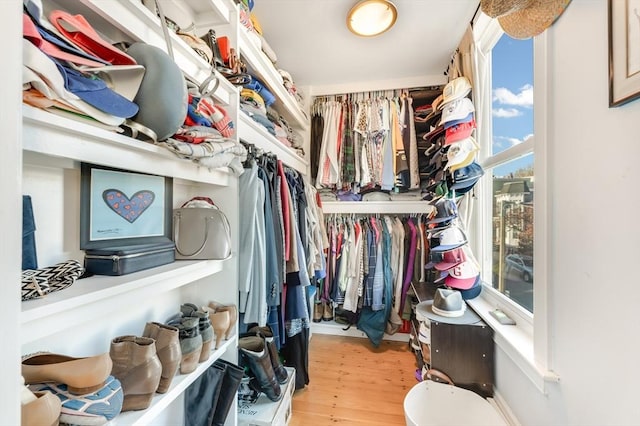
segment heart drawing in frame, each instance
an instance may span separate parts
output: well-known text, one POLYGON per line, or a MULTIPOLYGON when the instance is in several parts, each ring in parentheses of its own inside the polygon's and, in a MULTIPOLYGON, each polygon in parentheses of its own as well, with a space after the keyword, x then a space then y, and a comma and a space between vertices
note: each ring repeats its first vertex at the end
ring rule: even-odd
POLYGON ((130 223, 134 223, 148 208, 155 201, 155 193, 149 190, 140 190, 133 194, 130 198, 121 191, 117 189, 108 189, 103 191, 102 196, 105 202, 110 209, 130 223))

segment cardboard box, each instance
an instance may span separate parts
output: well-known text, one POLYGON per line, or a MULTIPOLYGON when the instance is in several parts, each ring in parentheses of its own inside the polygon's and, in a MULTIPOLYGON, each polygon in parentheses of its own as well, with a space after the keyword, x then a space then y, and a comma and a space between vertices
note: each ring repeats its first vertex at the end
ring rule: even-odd
POLYGON ((291 402, 293 394, 295 390, 295 368, 285 367, 288 373, 288 379, 286 383, 281 386, 282 398, 276 402, 271 401, 264 393, 261 393, 257 400, 253 403, 245 401, 238 401, 238 426, 288 426, 291 415, 291 402))

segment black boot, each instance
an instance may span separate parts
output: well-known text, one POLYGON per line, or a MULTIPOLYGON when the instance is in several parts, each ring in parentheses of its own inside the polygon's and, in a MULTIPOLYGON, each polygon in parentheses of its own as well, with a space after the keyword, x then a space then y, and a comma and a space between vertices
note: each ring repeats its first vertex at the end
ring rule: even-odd
POLYGON ((262 392, 266 394, 269 399, 275 402, 281 399, 281 390, 275 374, 265 340, 262 336, 256 335, 245 335, 239 338, 238 346, 240 355, 255 377, 257 385, 262 392))
POLYGON ((244 369, 226 360, 219 359, 213 364, 225 370, 224 376, 220 393, 213 413, 212 420, 209 422, 210 426, 223 426, 225 422, 230 409, 234 402, 234 399, 244 374, 244 369))
POLYGON ((224 383, 225 369, 215 365, 215 362, 186 389, 184 399, 185 403, 184 418, 184 424, 191 426, 209 426, 214 411, 219 403, 221 393, 224 392, 224 383))
POLYGON ((264 338, 268 349, 273 369, 277 379, 280 384, 286 383, 288 376, 287 372, 280 360, 277 348, 273 338, 273 333, 271 327, 267 325, 263 327, 254 326, 248 330, 248 333, 258 334, 264 338))

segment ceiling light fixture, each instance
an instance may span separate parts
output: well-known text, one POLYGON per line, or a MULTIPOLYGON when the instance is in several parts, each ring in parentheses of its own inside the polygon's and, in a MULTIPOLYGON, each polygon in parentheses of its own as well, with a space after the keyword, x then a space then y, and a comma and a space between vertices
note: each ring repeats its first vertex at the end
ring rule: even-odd
POLYGON ((347 16, 347 26, 351 32, 359 36, 370 37, 381 34, 388 30, 395 24, 397 17, 397 11, 396 7, 391 1, 385 0, 361 0, 351 8, 347 16))

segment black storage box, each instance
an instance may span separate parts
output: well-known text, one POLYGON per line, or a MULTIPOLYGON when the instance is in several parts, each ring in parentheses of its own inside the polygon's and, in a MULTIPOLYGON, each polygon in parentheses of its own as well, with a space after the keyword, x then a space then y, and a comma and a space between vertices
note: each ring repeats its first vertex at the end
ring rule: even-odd
POLYGON ((171 241, 167 242, 122 246, 118 246, 96 249, 89 249, 85 250, 85 267, 87 272, 99 275, 123 275, 139 271, 174 262, 175 260, 175 244, 171 241))
MULTIPOLYGON (((431 337, 431 367, 448 375, 456 386, 470 390, 484 397, 492 397, 494 381, 494 350, 493 331, 484 321, 474 324, 449 324, 432 321, 430 325, 431 337)), ((440 381, 437 377, 433 381, 440 381)))

